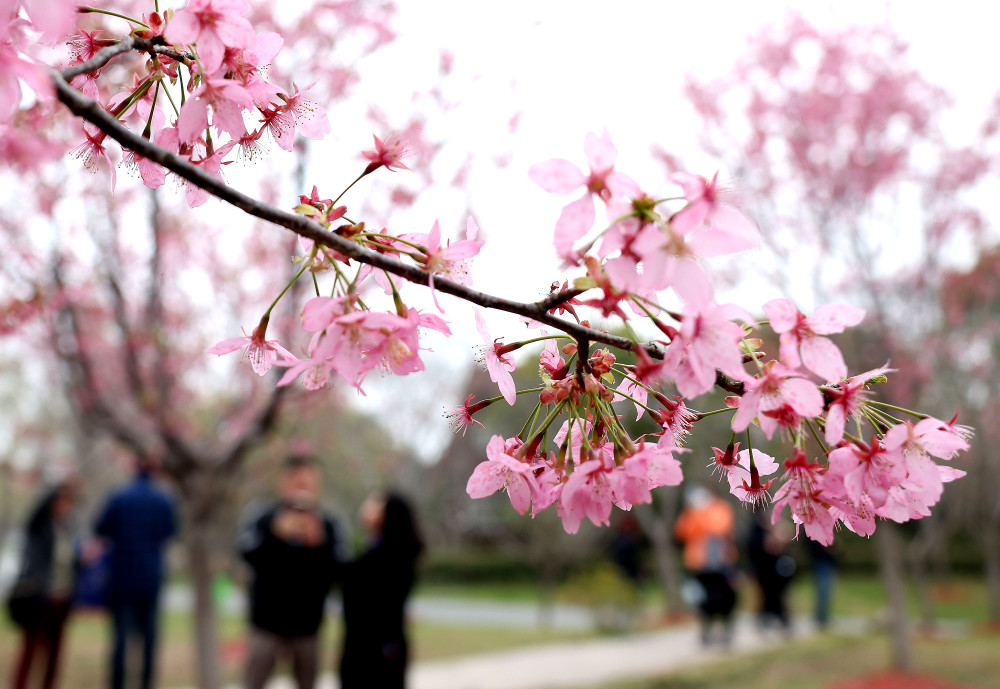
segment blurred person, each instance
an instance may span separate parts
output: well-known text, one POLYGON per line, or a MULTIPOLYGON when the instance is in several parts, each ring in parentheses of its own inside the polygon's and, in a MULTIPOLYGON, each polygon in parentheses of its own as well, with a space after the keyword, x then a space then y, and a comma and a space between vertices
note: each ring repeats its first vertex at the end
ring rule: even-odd
POLYGON ((747 542, 747 556, 751 572, 757 584, 760 597, 758 612, 758 623, 761 628, 767 628, 776 623, 785 636, 791 634, 791 622, 788 612, 786 596, 788 587, 796 571, 796 563, 790 552, 790 545, 793 534, 790 525, 785 522, 771 523, 768 511, 760 510, 753 514, 747 542))
POLYGON ((11 686, 15 689, 26 689, 33 667, 42 672, 41 689, 50 689, 55 686, 65 625, 71 611, 76 575, 80 557, 77 523, 74 516, 80 486, 75 479, 66 479, 43 495, 32 511, 26 525, 21 568, 8 603, 10 615, 22 632, 21 652, 16 663, 11 686))
POLYGON ((312 457, 292 456, 285 460, 278 482, 279 500, 245 522, 236 541, 240 554, 252 571, 249 605, 250 625, 245 681, 247 689, 261 689, 273 672, 279 656, 286 655, 290 658, 297 689, 313 689, 319 664, 319 631, 324 618, 325 602, 332 585, 340 576, 342 566, 334 521, 321 510, 322 476, 320 465, 312 457))
POLYGON ((836 557, 831 547, 825 546, 811 539, 805 539, 811 562, 811 566, 815 584, 814 621, 819 629, 826 630, 830 622, 830 612, 837 567, 836 557))
POLYGON ((394 493, 370 495, 360 507, 359 520, 371 539, 366 550, 346 568, 343 592, 344 636, 340 667, 341 689, 401 689, 405 688, 408 657, 408 646, 404 617, 406 601, 415 582, 417 560, 424 547, 412 509, 404 498, 394 493))
POLYGON ((705 646, 713 642, 712 630, 716 619, 722 622, 721 644, 727 645, 732 641, 733 613, 736 602, 736 593, 732 585, 737 557, 734 536, 734 513, 732 507, 724 500, 715 495, 705 485, 695 484, 685 492, 685 505, 675 524, 675 539, 683 545, 683 559, 686 567, 695 577, 702 589, 699 607, 702 624, 701 640, 705 646))
POLYGON ((164 552, 167 544, 177 531, 176 511, 172 498, 156 482, 154 477, 158 468, 155 459, 137 459, 133 479, 111 493, 98 519, 95 530, 109 548, 107 600, 111 615, 114 635, 111 657, 110 682, 111 689, 123 689, 126 685, 126 666, 129 647, 140 644, 142 654, 138 687, 149 689, 153 683, 157 634, 159 599, 165 576, 164 552))

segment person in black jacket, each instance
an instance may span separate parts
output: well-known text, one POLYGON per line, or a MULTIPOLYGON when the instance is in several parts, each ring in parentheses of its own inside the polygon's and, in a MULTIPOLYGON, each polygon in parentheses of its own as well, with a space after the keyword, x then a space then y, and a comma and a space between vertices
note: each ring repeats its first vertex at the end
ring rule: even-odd
POLYGON ((245 679, 247 689, 262 689, 273 671, 280 654, 290 656, 297 689, 313 689, 318 669, 318 635, 324 616, 325 600, 332 585, 339 577, 341 565, 334 522, 319 508, 322 480, 321 468, 313 458, 294 456, 286 459, 279 482, 279 502, 247 521, 238 538, 238 547, 241 555, 251 568, 249 648, 245 679))
POLYGON ((412 511, 406 501, 397 494, 371 496, 362 506, 360 517, 362 524, 372 535, 371 546, 346 569, 343 592, 343 605, 345 629, 340 669, 341 689, 377 688, 382 689, 402 689, 405 685, 408 648, 404 625, 404 607, 415 581, 415 565, 423 546, 412 511))
POLYGON ((35 507, 27 523, 22 566, 9 604, 11 615, 23 632, 22 650, 15 666, 12 684, 13 689, 25 689, 33 666, 42 658, 46 661, 40 685, 44 689, 54 687, 58 668, 63 630, 71 610, 74 585, 78 563, 75 522, 72 515, 77 501, 78 488, 75 480, 66 480, 45 495, 35 507))

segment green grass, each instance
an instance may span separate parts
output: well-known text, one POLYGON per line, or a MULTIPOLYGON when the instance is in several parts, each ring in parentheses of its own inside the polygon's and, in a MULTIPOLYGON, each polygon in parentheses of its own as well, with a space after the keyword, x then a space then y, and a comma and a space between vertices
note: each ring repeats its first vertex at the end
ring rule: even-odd
MULTIPOLYGON (((832 683, 884 671, 889 663, 888 643, 884 638, 850 638, 822 637, 800 642, 783 649, 718 661, 711 665, 675 672, 668 677, 587 687, 580 689, 826 689, 832 683)), ((999 638, 985 636, 950 640, 917 640, 914 649, 916 672, 946 679, 964 686, 982 689, 1000 689, 999 638)))

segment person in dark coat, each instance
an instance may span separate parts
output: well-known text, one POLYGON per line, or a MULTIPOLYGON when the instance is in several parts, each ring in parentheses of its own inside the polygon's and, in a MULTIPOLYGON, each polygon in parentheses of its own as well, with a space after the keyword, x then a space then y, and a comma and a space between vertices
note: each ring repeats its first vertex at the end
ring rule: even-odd
POLYGON ((126 654, 130 639, 136 639, 142 646, 142 661, 140 675, 140 689, 149 689, 153 683, 158 620, 159 597, 165 574, 164 556, 165 546, 177 530, 176 512, 172 499, 154 482, 155 462, 139 460, 132 480, 112 493, 97 521, 95 532, 110 548, 108 564, 108 603, 113 621, 114 637, 111 659, 110 683, 111 689, 122 689, 125 685, 126 654))
POLYGON ((321 468, 312 457, 292 456, 286 460, 280 477, 278 502, 245 520, 237 541, 241 556, 251 568, 249 646, 245 680, 247 689, 261 689, 272 674, 280 655, 290 656, 297 689, 310 689, 314 686, 319 664, 318 634, 324 618, 325 602, 332 585, 340 578, 342 565, 334 522, 319 507, 322 477, 321 468))
POLYGON ((40 687, 50 689, 55 685, 65 624, 71 611, 74 585, 78 563, 75 522, 73 516, 78 490, 76 481, 66 480, 44 495, 32 512, 26 527, 22 566, 9 603, 11 615, 23 634, 21 654, 14 666, 12 689, 25 689, 33 667, 43 658, 45 663, 40 687))
POLYGON ((752 574, 758 586, 760 597, 758 612, 759 627, 766 628, 776 623, 783 634, 788 635, 792 632, 787 603, 787 590, 796 570, 796 564, 790 553, 791 534, 790 528, 785 522, 771 523, 769 512, 763 510, 754 513, 747 542, 747 556, 752 574))
POLYGON ((364 553, 347 567, 343 590, 344 636, 340 668, 341 689, 403 689, 405 685, 408 649, 404 620, 405 604, 415 582, 415 566, 423 546, 411 508, 400 495, 391 494, 370 496, 362 506, 360 516, 362 524, 371 536, 371 543, 364 553))

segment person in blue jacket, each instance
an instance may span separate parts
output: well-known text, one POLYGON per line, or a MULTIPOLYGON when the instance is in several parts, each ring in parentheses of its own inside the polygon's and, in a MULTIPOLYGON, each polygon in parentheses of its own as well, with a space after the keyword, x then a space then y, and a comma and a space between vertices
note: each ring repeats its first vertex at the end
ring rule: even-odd
POLYGON ((131 638, 141 642, 142 658, 140 678, 140 689, 149 689, 153 682, 159 597, 165 574, 165 547, 177 530, 176 512, 172 499, 154 480, 156 462, 139 459, 133 479, 112 493, 98 519, 95 530, 110 549, 108 565, 108 603, 112 616, 114 635, 110 675, 111 689, 123 689, 125 682, 126 652, 131 638))

